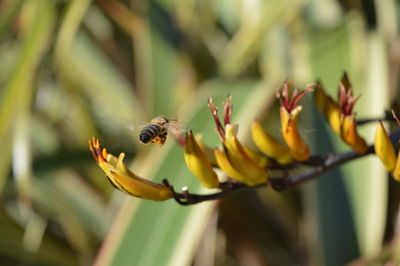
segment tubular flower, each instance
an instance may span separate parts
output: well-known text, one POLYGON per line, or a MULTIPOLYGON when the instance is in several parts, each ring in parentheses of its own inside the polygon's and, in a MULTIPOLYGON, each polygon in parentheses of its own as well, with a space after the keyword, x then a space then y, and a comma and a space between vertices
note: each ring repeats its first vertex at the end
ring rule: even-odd
POLYGON ((249 155, 246 151, 244 147, 239 141, 236 136, 237 126, 227 124, 225 128, 225 139, 223 142, 224 147, 226 156, 234 169, 247 179, 244 182, 247 184, 255 185, 259 184, 266 183, 268 179, 268 175, 267 171, 263 168, 253 159, 249 155))
POLYGON ((123 162, 125 154, 121 153, 118 158, 107 152, 105 148, 101 149, 99 140, 93 137, 93 138, 89 140, 89 146, 94 158, 99 166, 106 174, 110 182, 119 190, 133 196, 145 199, 157 201, 163 201, 173 197, 173 193, 170 188, 160 184, 142 178, 136 175, 127 168, 123 162))
POLYGON ((293 161, 293 159, 290 154, 289 150, 280 143, 266 132, 258 121, 254 121, 251 128, 252 137, 257 147, 265 154, 270 157, 274 159, 281 164, 287 164, 293 161))
POLYGON ((212 166, 210 162, 207 158, 205 153, 196 140, 193 135, 191 131, 187 132, 185 137, 184 154, 185 161, 187 166, 194 176, 198 178, 198 179, 202 185, 208 188, 214 188, 218 187, 219 183, 218 178, 216 174, 212 168, 212 166))
POLYGON ((318 81, 315 87, 314 100, 318 109, 324 116, 336 134, 340 135, 341 133, 341 109, 338 103, 335 102, 331 97, 327 95, 321 83, 319 82, 318 81))
POLYGON ((341 136, 344 141, 350 146, 352 147, 355 152, 360 154, 365 153, 368 151, 368 146, 365 140, 361 137, 359 135, 357 131, 356 125, 356 121, 354 115, 350 115, 352 116, 344 116, 342 119, 341 132, 341 136))
POLYGON ((360 154, 368 152, 368 146, 365 140, 358 134, 357 130, 357 126, 355 118, 355 114, 353 114, 353 109, 356 102, 360 97, 353 97, 352 87, 350 82, 346 73, 344 73, 342 80, 339 87, 339 103, 341 111, 341 130, 340 136, 348 145, 352 147, 354 151, 360 154))
POLYGON ((278 97, 280 98, 281 102, 280 112, 281 120, 281 125, 282 135, 284 140, 286 144, 289 148, 291 156, 298 161, 303 161, 307 160, 310 156, 309 148, 306 142, 301 137, 297 126, 297 122, 299 115, 302 110, 302 106, 297 106, 298 101, 307 93, 313 90, 309 88, 299 92, 297 88, 294 91, 291 97, 289 95, 289 85, 285 83, 281 93, 278 97))
POLYGON ((390 171, 394 170, 396 165, 396 156, 393 145, 392 144, 382 123, 380 122, 379 122, 376 129, 374 145, 376 155, 378 156, 384 165, 387 170, 390 171))
POLYGON ((314 95, 315 102, 318 108, 325 117, 332 128, 342 139, 347 144, 356 152, 361 154, 368 151, 368 146, 363 138, 357 133, 357 125, 355 119, 355 114, 353 114, 353 109, 355 104, 359 98, 353 96, 352 86, 346 73, 345 72, 339 86, 338 99, 337 103, 329 96, 325 92, 321 84, 318 81, 315 87, 315 97, 314 95))

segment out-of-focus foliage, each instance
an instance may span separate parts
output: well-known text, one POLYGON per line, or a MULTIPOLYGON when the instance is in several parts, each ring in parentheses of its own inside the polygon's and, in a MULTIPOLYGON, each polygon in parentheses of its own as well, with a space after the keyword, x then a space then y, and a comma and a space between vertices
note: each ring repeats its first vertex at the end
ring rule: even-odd
MULTIPOLYGON (((384 110, 398 103, 400 50, 399 23, 400 4, 394 0, 337 1, 333 0, 280 0, 258 1, 234 0, 144 0, 140 1, 118 0, 2 0, 0 7, 0 264, 9 265, 108 265, 297 265, 341 265, 354 261, 354 265, 363 265, 369 262, 381 264, 388 260, 400 263, 398 216, 399 186, 387 178, 387 173, 376 158, 366 158, 334 171, 297 189, 282 194, 265 189, 240 192, 221 201, 205 203, 192 207, 181 207, 172 200, 164 203, 155 203, 125 196, 112 188, 91 157, 87 143, 89 137, 96 136, 116 154, 123 151, 133 162, 132 167, 141 176, 158 181, 166 177, 177 189, 187 185, 192 193, 201 191, 200 185, 184 165, 183 150, 170 138, 163 148, 139 144, 134 126, 159 114, 177 118, 195 133, 201 133, 206 144, 212 146, 217 144, 213 121, 206 107, 206 98, 212 94, 217 104, 230 92, 234 106, 234 122, 240 124, 239 135, 243 143, 248 139, 251 122, 257 117, 271 134, 279 138, 279 118, 277 105, 273 103, 276 89, 284 79, 301 88, 319 78, 333 97, 343 71, 347 71, 354 87, 355 95, 362 95, 355 110, 359 118, 382 116, 384 110)), ((314 154, 349 149, 330 131, 310 101, 306 103, 298 125, 314 154)), ((364 127, 360 134, 371 144, 375 128, 364 127)))

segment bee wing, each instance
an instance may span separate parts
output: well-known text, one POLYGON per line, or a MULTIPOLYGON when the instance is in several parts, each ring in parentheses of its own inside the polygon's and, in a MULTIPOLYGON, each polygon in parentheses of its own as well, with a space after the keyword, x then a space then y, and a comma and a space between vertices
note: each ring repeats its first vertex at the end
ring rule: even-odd
POLYGON ((136 121, 138 122, 134 122, 128 125, 128 128, 131 130, 137 132, 135 131, 140 131, 144 127, 150 123, 142 121, 136 121))
POLYGON ((176 137, 180 137, 186 129, 185 128, 184 124, 176 119, 169 119, 168 126, 168 130, 171 134, 172 132, 176 137))

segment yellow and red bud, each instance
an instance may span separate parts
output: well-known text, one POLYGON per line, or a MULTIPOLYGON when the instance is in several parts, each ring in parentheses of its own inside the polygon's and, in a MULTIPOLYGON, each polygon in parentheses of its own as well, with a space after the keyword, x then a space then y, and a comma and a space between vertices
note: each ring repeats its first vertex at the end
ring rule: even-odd
POLYGON ((266 155, 274 159, 281 164, 287 164, 293 161, 293 159, 290 154, 289 150, 285 147, 278 141, 267 133, 262 127, 258 121, 254 121, 251 128, 251 132, 253 140, 258 148, 266 155))
POLYGON ((214 171, 210 162, 207 158, 206 154, 197 142, 193 135, 191 131, 187 132, 185 137, 184 156, 186 164, 188 168, 191 172, 200 182, 204 187, 210 188, 214 188, 218 187, 219 183, 217 175, 214 171))
POLYGON ((255 160, 251 158, 242 144, 238 140, 236 136, 237 127, 233 125, 226 125, 225 130, 225 139, 223 143, 225 148, 225 152, 230 163, 234 169, 247 179, 246 183, 257 184, 265 183, 268 179, 268 175, 267 171, 258 164, 255 160))
POLYGON ((135 174, 127 168, 123 161, 125 154, 121 153, 118 158, 108 153, 105 148, 101 149, 99 139, 92 138, 89 142, 90 149, 97 163, 106 174, 111 183, 118 189, 130 195, 145 199, 159 201, 163 201, 173 197, 173 193, 169 187, 159 184, 143 178, 135 174))
POLYGON ((280 107, 281 124, 282 136, 286 144, 289 148, 291 156, 298 161, 303 161, 307 160, 310 156, 310 152, 309 148, 307 144, 300 135, 297 125, 297 121, 300 113, 302 109, 302 106, 297 106, 289 113, 284 107, 280 107))
POLYGON ((341 129, 341 136, 344 142, 345 142, 357 153, 362 154, 367 152, 368 150, 368 146, 365 140, 359 135, 357 131, 357 127, 355 119, 354 114, 353 115, 345 116, 342 118, 341 129))
POLYGON ((379 157, 382 162, 387 170, 390 171, 394 170, 396 165, 396 156, 393 145, 391 142, 383 125, 381 122, 379 122, 376 129, 374 145, 375 150, 375 154, 379 157))
POLYGON ((325 116, 328 122, 336 134, 340 136, 341 132, 341 122, 342 124, 341 115, 341 110, 339 105, 335 102, 333 100, 331 97, 328 97, 326 110, 325 112, 325 116))

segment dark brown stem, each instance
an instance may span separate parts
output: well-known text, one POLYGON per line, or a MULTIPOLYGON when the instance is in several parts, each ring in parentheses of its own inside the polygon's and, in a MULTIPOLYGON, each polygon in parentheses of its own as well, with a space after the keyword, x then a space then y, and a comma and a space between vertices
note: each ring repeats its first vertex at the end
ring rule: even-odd
POLYGON ((357 125, 362 125, 374 122, 383 121, 387 121, 391 122, 392 121, 396 121, 391 112, 389 111, 385 111, 385 113, 384 117, 374 118, 361 119, 357 119, 357 125))

